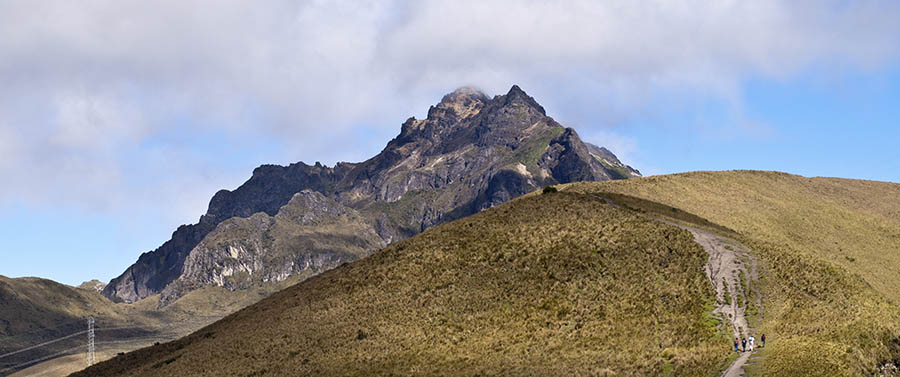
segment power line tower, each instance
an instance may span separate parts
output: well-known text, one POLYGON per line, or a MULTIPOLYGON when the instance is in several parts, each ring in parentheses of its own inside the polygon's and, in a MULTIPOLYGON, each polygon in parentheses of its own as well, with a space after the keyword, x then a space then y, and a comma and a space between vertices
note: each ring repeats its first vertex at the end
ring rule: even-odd
POLYGON ((88 327, 88 344, 87 361, 87 365, 90 366, 95 363, 95 345, 94 340, 95 336, 94 331, 94 324, 95 322, 94 317, 90 316, 87 321, 88 327))

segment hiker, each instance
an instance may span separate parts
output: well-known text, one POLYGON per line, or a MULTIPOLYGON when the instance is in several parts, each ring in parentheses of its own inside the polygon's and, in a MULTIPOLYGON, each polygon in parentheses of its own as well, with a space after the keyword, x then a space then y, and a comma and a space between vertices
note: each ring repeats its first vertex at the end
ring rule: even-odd
POLYGON ((743 352, 746 352, 747 342, 746 338, 742 337, 741 340, 742 348, 743 352))
POLYGON ((754 348, 755 340, 755 338, 752 334, 749 338, 749 351, 752 352, 754 348))
POLYGON ((735 352, 739 352, 739 341, 737 337, 735 337, 734 340, 733 344, 734 350, 735 352))
POLYGON ((761 347, 765 347, 766 339, 766 335, 764 334, 762 334, 761 339, 761 347))

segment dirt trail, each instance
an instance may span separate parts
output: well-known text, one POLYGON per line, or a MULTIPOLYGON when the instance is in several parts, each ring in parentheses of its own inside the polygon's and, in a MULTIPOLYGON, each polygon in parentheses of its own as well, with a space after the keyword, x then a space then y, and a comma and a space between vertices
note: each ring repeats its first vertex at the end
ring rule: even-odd
MULTIPOLYGON (((758 264, 745 247, 735 240, 709 231, 656 217, 656 220, 687 230, 692 233, 696 242, 702 246, 709 256, 706 266, 706 273, 716 291, 716 307, 712 312, 731 324, 733 338, 747 338, 751 335, 759 338, 747 319, 747 308, 755 304, 756 317, 761 318, 763 312, 762 297, 758 290, 759 274, 758 264)), ((741 352, 738 358, 722 373, 722 377, 740 377, 744 375, 743 369, 753 352, 741 352)), ((618 208, 623 208, 609 199, 601 196, 605 202, 618 208)))
MULTIPOLYGON (((708 231, 679 224, 673 224, 691 232, 698 243, 706 250, 709 255, 706 271, 708 277, 715 288, 717 299, 717 307, 712 311, 731 323, 733 336, 739 339, 743 337, 747 338, 751 335, 758 336, 748 322, 747 317, 747 309, 754 305, 758 313, 762 313, 761 297, 758 293, 756 285, 758 281, 758 264, 745 247, 736 241, 731 239, 708 231)), ((751 352, 742 352, 738 359, 723 373, 722 377, 738 377, 743 375, 743 367, 751 355, 751 352)))

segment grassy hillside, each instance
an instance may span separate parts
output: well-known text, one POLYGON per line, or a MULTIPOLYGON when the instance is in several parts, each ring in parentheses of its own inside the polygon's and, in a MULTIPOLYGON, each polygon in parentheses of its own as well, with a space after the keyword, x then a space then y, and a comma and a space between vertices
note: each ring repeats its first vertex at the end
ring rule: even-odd
POLYGON ((96 366, 82 375, 259 375, 263 374, 338 375, 368 374, 459 375, 715 375, 728 356, 728 340, 715 333, 716 321, 707 314, 714 298, 702 269, 706 255, 686 232, 651 219, 666 218, 729 234, 748 246, 762 267, 762 310, 754 320, 757 334, 767 333, 769 341, 749 370, 750 375, 785 376, 807 375, 876 376, 884 365, 900 365, 900 208, 900 184, 804 177, 772 172, 739 171, 691 173, 621 181, 564 185, 558 193, 532 195, 440 227, 285 290, 178 341, 141 350, 96 366))
POLYGON ((110 320, 121 320, 123 313, 94 290, 75 288, 48 280, 36 278, 24 278, 12 279, 0 275, 0 340, 0 352, 30 345, 29 341, 20 335, 41 332, 50 337, 67 335, 75 331, 82 330, 86 327, 84 321, 88 315, 100 312, 107 313, 110 320))
MULTIPOLYGON (((11 279, 0 275, 0 356, 49 340, 67 336, 86 329, 86 318, 90 315, 96 315, 100 321, 97 326, 116 327, 124 325, 127 316, 125 308, 113 304, 104 298, 94 289, 81 289, 38 278, 23 278, 11 279)), ((85 343, 86 335, 68 338, 35 350, 22 352, 0 358, 0 376, 13 372, 9 368, 31 360, 38 359, 85 343)), ((118 330, 116 335, 145 335, 146 331, 142 332, 135 329, 118 330)))
POLYGON ((624 194, 651 201, 642 204, 631 200, 632 207, 656 215, 662 214, 656 202, 681 209, 743 234, 744 241, 766 265, 764 306, 765 310, 759 333, 767 333, 772 343, 763 352, 763 357, 751 372, 768 375, 874 375, 883 364, 900 364, 900 309, 897 304, 900 293, 900 185, 890 183, 824 178, 809 178, 773 172, 736 171, 732 172, 699 172, 604 183, 580 183, 564 186, 562 191, 617 197, 608 193, 624 194))
MULTIPOLYGON (((12 367, 33 365, 26 363, 59 353, 67 354, 86 351, 86 334, 77 334, 86 330, 86 318, 93 315, 96 320, 96 337, 98 353, 109 350, 128 351, 159 341, 165 341, 186 335, 230 313, 254 303, 273 292, 295 283, 299 279, 290 279, 275 285, 255 286, 250 289, 234 292, 218 287, 207 287, 190 293, 163 310, 156 310, 157 297, 153 296, 133 304, 115 304, 100 295, 94 287, 78 288, 39 278, 8 278, 0 275, 0 356, 48 341, 74 335, 51 344, 0 358, 0 375, 6 375, 18 369, 12 367)), ((77 362, 83 368, 84 359, 77 362)))
POLYGON ((81 376, 126 375, 388 375, 658 375, 713 376, 729 357, 727 338, 716 333, 716 322, 707 313, 715 298, 703 270, 707 255, 693 240, 691 233, 610 205, 595 196, 570 193, 551 193, 518 200, 452 223, 433 228, 420 235, 388 247, 363 260, 326 272, 278 293, 178 341, 133 352, 88 369, 81 376))
POLYGON ((783 173, 752 171, 731 171, 727 172, 700 172, 651 177, 632 180, 567 185, 566 190, 573 192, 589 192, 608 191, 644 198, 676 207, 749 236, 813 254, 861 276, 878 291, 896 302, 900 302, 900 274, 897 269, 900 264, 900 184, 832 178, 808 178, 783 173))

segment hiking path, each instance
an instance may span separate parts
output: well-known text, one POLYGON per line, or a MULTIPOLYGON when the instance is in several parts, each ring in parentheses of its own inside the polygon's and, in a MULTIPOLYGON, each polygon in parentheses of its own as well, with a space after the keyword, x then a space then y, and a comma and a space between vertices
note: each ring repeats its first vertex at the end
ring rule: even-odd
MULTIPOLYGON (((702 246, 709 256, 705 271, 716 292, 716 307, 712 312, 721 316, 725 322, 730 324, 732 338, 749 338, 753 334, 757 339, 757 347, 759 343, 759 334, 756 334, 748 319, 750 315, 760 316, 762 312, 762 301, 757 287, 759 279, 758 264, 745 247, 735 240, 709 231, 679 224, 673 224, 691 232, 696 242, 702 246)), ((723 373, 722 377, 738 377, 744 375, 743 368, 752 354, 750 351, 742 353, 723 373)))

